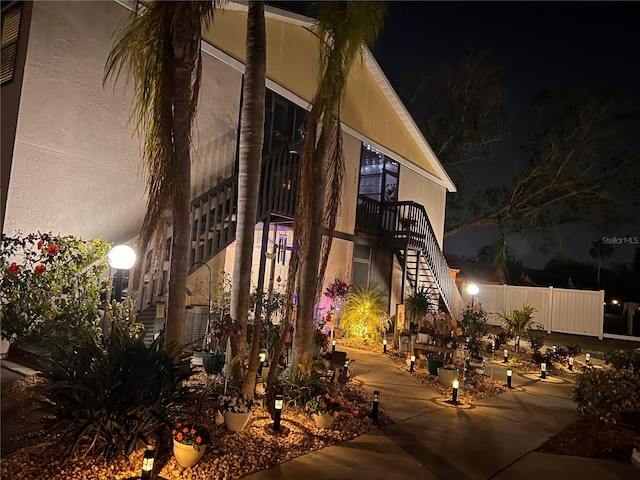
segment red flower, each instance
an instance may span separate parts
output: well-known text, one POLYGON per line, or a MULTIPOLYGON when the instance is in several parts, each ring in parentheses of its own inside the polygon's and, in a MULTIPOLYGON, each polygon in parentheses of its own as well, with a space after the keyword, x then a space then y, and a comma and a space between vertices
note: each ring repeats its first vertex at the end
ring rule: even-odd
POLYGON ((37 265, 34 270, 36 275, 40 276, 44 274, 46 270, 46 269, 45 265, 37 265))
POLYGON ((39 242, 37 244, 37 249, 40 250, 42 249, 44 244, 43 240, 39 240, 39 242))
POLYGON ((197 438, 196 436, 196 443, 200 444, 201 442, 202 444, 202 439, 199 435, 197 438))
POLYGON ((172 435, 174 435, 175 436, 177 432, 176 431, 174 428, 172 431, 172 435))
POLYGON ((13 275, 18 275, 20 272, 20 267, 14 262, 12 262, 9 267, 9 272, 13 275))
POLYGON ((194 435, 196 434, 196 430, 192 428, 190 431, 191 434, 194 435))
POLYGON ((456 332, 457 337, 458 336, 462 335, 462 332, 460 328, 457 328, 455 334, 456 332))
POLYGON ((184 433, 188 433, 189 429, 186 427, 184 428, 183 428, 182 432, 184 433))
POLYGON ((176 437, 179 441, 183 439, 183 434, 180 432, 179 432, 176 437))
POLYGON ((53 244, 46 248, 47 253, 49 256, 53 256, 57 255, 59 251, 59 247, 57 245, 53 244))

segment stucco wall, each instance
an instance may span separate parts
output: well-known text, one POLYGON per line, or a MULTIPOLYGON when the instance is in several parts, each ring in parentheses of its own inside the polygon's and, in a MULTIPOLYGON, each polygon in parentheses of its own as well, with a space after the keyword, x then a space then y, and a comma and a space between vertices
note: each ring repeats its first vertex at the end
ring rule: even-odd
POLYGON ((442 249, 446 196, 446 189, 432 181, 420 175, 406 167, 401 167, 400 171, 399 188, 398 197, 399 201, 414 201, 424 206, 428 215, 436 237, 442 249))
MULTIPOLYGON (((115 2, 56 2, 38 1, 34 5, 8 197, 4 232, 10 233, 19 228, 22 232, 43 231, 77 235, 88 238, 100 236, 114 242, 126 241, 138 234, 146 204, 144 181, 139 172, 140 143, 138 138, 132 138, 133 125, 129 120, 132 107, 132 86, 123 80, 102 85, 104 64, 113 43, 114 33, 131 12, 115 2)), ((196 196, 231 175, 236 146, 241 73, 213 58, 204 54, 203 77, 199 111, 193 136, 194 146, 192 160, 193 192, 196 196)))

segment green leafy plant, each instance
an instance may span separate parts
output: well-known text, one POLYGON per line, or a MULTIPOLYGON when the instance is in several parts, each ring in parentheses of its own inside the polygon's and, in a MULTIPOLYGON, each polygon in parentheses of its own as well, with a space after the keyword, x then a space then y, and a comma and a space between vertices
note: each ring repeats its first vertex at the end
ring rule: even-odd
POLYGON ((433 313, 437 310, 434 301, 433 288, 422 286, 419 288, 412 291, 404 301, 405 311, 409 320, 418 322, 423 319, 429 313, 433 313))
MULTIPOLYGON (((513 338, 526 338, 533 326, 533 315, 537 310, 529 304, 525 304, 520 310, 515 309, 508 313, 504 312, 498 314, 503 320, 502 328, 513 338)), ((519 347, 516 344, 516 349, 519 347)))
POLYGON ((380 340, 384 331, 389 327, 390 323, 387 304, 387 297, 383 292, 370 288, 356 286, 353 292, 347 295, 340 323, 340 328, 345 336, 359 338, 367 340, 380 340))
POLYGON ((327 414, 337 416, 344 406, 344 403, 337 398, 328 393, 316 396, 306 403, 305 407, 305 411, 310 414, 314 414, 318 415, 327 414))
POLYGON ((481 305, 468 305, 463 312, 462 318, 459 324, 462 336, 469 338, 468 348, 472 357, 480 357, 482 352, 483 344, 482 338, 488 333, 488 313, 483 309, 481 305))
POLYGON ((108 280, 103 274, 109 269, 105 256, 109 244, 99 239, 85 241, 73 236, 57 236, 47 233, 24 235, 19 233, 14 236, 1 235, 0 244, 0 321, 2 335, 26 343, 46 344, 63 342, 76 343, 99 338, 101 331, 99 326, 100 316, 98 310, 101 303, 101 295, 106 292, 108 280))
POLYGON ((539 351, 543 347, 546 334, 545 330, 539 329, 530 329, 527 335, 529 344, 534 354, 539 351))
POLYGON ((613 368, 618 370, 622 369, 629 370, 636 375, 640 375, 640 347, 632 350, 615 350, 605 354, 605 361, 610 364, 613 368))
POLYGON ((288 404, 300 409, 304 407, 310 400, 318 395, 334 392, 335 385, 324 379, 316 369, 312 368, 306 371, 301 370, 300 375, 296 376, 288 376, 281 380, 272 391, 278 391, 282 393, 288 404))
POLYGON ((597 416, 610 421, 617 422, 627 414, 640 414, 640 375, 625 368, 617 369, 590 369, 578 377, 577 385, 573 392, 572 397, 577 406, 578 411, 584 414, 597 416))
POLYGON ((80 451, 102 455, 109 461, 122 454, 128 455, 135 449, 147 443, 150 437, 182 397, 181 382, 190 376, 189 360, 183 355, 181 346, 172 343, 162 348, 162 336, 146 347, 141 338, 130 337, 128 323, 115 319, 109 338, 103 342, 89 341, 70 349, 59 346, 55 348, 52 357, 44 360, 41 371, 47 382, 36 389, 41 398, 39 405, 41 413, 50 420, 49 431, 57 433, 57 441, 66 446, 65 457, 80 451))

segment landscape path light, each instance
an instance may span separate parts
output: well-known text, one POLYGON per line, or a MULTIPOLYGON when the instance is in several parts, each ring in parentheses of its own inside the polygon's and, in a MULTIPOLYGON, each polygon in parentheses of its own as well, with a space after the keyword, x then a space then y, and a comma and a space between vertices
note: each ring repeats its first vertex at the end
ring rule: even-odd
POLYGON ((569 363, 568 367, 571 372, 573 371, 574 359, 573 355, 572 357, 571 355, 569 358, 569 363))
POLYGON ((383 339, 383 353, 386 354, 387 352, 387 340, 385 339, 383 339))
POLYGON ((154 464, 154 450, 149 446, 145 452, 143 458, 141 480, 151 480, 152 476, 154 464))
POLYGON ((507 369, 506 376, 507 374, 507 387, 510 389, 512 389, 512 377, 513 373, 512 369, 507 369))
POLYGON ((376 389, 373 393, 373 402, 372 406, 371 419, 376 420, 378 420, 379 414, 379 409, 380 391, 376 389))
POLYGON ((262 378, 263 368, 265 365, 267 354, 267 352, 263 350, 259 354, 259 363, 258 370, 257 374, 258 378, 262 378))
POLYGON ((110 250, 107 256, 108 262, 111 268, 115 269, 114 296, 115 300, 120 303, 122 302, 122 292, 124 273, 133 267, 136 261, 136 254, 134 250, 127 245, 117 245, 110 250))
POLYGON ((586 353, 585 356, 585 361, 588 366, 590 363, 590 353, 586 353))
POLYGON ((541 377, 542 379, 546 379, 546 368, 547 366, 545 362, 542 362, 540 366, 541 373, 541 377))
POLYGON ((336 339, 332 340, 331 345, 332 343, 332 353, 335 353, 336 349, 336 340, 334 340, 336 339))
POLYGON ((504 349, 503 354, 503 363, 507 363, 508 361, 508 350, 506 349, 504 349))
POLYGON ((283 406, 283 395, 276 395, 274 405, 275 412, 274 417, 273 431, 280 431, 281 427, 281 418, 283 406))
POLYGON ((459 382, 457 379, 453 381, 452 386, 452 403, 455 405, 459 404, 458 403, 457 398, 458 394, 459 382))
POLYGON ((415 355, 411 355, 410 360, 410 372, 413 373, 414 371, 414 367, 416 358, 415 355))

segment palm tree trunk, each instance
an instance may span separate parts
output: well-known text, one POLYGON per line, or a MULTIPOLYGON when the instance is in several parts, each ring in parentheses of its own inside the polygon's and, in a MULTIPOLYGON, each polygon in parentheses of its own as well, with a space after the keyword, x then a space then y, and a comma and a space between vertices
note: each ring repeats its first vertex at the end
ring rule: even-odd
POLYGON ((172 42, 175 63, 174 80, 167 92, 174 95, 173 114, 173 126, 174 154, 178 170, 179 180, 173 211, 173 225, 166 333, 167 342, 183 342, 189 249, 189 223, 191 184, 190 153, 191 143, 191 128, 195 111, 193 84, 193 78, 200 53, 200 24, 201 18, 183 18, 188 25, 182 25, 183 28, 174 28, 172 42))
POLYGON ((254 338, 247 377, 244 376, 244 365, 246 353, 246 339, 248 320, 254 235, 256 222, 264 129, 266 68, 266 36, 264 14, 264 3, 259 1, 250 1, 248 9, 246 53, 246 59, 240 132, 238 187, 238 220, 236 236, 236 248, 233 272, 233 287, 231 299, 231 316, 242 326, 242 334, 232 342, 232 355, 240 361, 234 362, 233 375, 236 383, 244 382, 243 391, 251 396, 255 387, 255 377, 258 366, 258 354, 259 346, 254 327, 254 338))
POLYGON ((300 268, 299 304, 294 335, 292 370, 296 374, 299 364, 306 367, 312 364, 313 340, 315 327, 314 322, 314 310, 318 288, 318 284, 323 280, 318 278, 324 226, 323 217, 326 173, 325 164, 327 140, 326 132, 322 133, 313 156, 307 157, 312 163, 311 167, 312 173, 310 181, 311 186, 310 225, 307 248, 301 251, 300 268))

